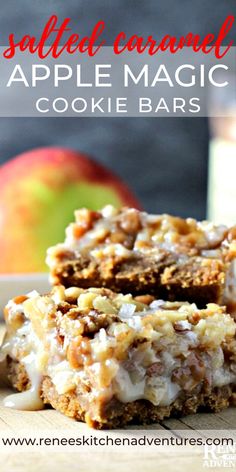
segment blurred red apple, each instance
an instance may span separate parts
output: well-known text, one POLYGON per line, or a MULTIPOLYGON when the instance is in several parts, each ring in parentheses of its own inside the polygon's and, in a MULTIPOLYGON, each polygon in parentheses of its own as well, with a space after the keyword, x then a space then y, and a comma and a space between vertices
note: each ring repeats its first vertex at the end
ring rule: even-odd
POLYGON ((56 148, 38 148, 20 155, 0 167, 0 273, 38 272, 46 270, 45 261, 46 249, 51 245, 63 241, 65 228, 73 219, 73 212, 76 208, 85 207, 96 210, 107 204, 112 204, 117 207, 124 205, 139 207, 138 202, 123 182, 104 167, 80 153, 68 149, 56 148))

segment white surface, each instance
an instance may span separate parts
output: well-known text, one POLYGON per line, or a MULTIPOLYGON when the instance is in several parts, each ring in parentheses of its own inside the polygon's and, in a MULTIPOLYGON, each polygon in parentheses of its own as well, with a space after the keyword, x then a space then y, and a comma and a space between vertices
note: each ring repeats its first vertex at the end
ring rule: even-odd
POLYGON ((12 274, 4 275, 0 275, 0 320, 2 317, 2 311, 8 300, 18 295, 25 294, 33 290, 37 290, 41 293, 45 293, 49 291, 50 287, 47 273, 37 274, 22 274, 10 275, 12 274))

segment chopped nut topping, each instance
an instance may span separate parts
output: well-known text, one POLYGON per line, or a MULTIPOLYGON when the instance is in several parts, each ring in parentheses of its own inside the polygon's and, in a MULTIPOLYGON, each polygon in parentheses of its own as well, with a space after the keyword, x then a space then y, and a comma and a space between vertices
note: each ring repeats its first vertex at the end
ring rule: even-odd
POLYGON ((165 369, 164 365, 159 362, 156 362, 147 368, 147 372, 146 375, 149 376, 154 376, 161 375, 163 374, 165 369))
POLYGON ((16 304, 21 304, 26 300, 27 300, 28 297, 24 295, 22 295, 15 297, 13 300, 13 302, 16 304))

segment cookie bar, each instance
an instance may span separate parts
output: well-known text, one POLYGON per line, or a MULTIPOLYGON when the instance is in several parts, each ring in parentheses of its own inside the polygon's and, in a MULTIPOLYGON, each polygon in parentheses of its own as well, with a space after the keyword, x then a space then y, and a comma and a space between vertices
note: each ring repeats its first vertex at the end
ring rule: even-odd
POLYGON ((85 288, 93 286, 108 288, 117 292, 130 293, 136 295, 148 293, 160 298, 172 301, 184 301, 195 302, 199 307, 203 307, 210 302, 226 304, 228 311, 233 312, 236 305, 235 277, 234 262, 236 255, 236 227, 231 228, 221 225, 216 226, 207 221, 199 222, 191 218, 183 219, 167 215, 152 215, 129 208, 117 210, 109 205, 99 212, 82 209, 75 212, 75 222, 69 225, 67 229, 65 242, 48 249, 47 262, 50 269, 52 283, 67 286, 79 286, 85 288))
POLYGON ((48 404, 70 417, 83 421, 96 428, 116 428, 132 423, 144 425, 153 422, 157 422, 171 415, 184 415, 195 412, 202 407, 212 411, 217 411, 234 403, 236 388, 236 325, 234 319, 216 304, 209 304, 206 309, 199 310, 195 304, 166 302, 147 295, 133 298, 129 295, 118 294, 107 289, 90 288, 86 290, 73 287, 56 286, 47 296, 41 296, 36 292, 11 300, 5 309, 7 332, 1 352, 8 358, 9 376, 13 386, 22 393, 11 395, 5 399, 5 406, 28 409, 38 409, 48 404))

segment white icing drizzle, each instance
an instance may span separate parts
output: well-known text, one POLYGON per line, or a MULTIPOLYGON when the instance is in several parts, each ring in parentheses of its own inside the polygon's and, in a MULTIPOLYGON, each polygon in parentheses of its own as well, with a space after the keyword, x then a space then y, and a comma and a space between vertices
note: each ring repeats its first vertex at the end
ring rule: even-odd
POLYGON ((40 410, 44 408, 44 405, 42 400, 39 395, 39 390, 37 386, 34 386, 28 390, 23 392, 18 393, 9 395, 5 398, 3 402, 4 406, 10 408, 20 410, 24 410, 31 411, 40 410))
POLYGON ((42 380, 42 376, 36 367, 36 357, 34 353, 31 353, 22 360, 31 384, 31 388, 23 392, 18 393, 7 396, 4 400, 4 406, 10 408, 15 409, 32 411, 44 409, 44 405, 40 395, 41 384, 42 380))

